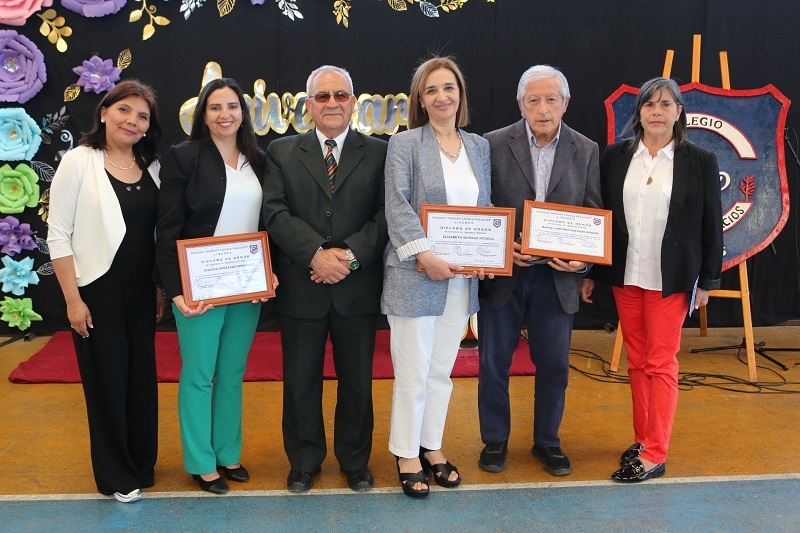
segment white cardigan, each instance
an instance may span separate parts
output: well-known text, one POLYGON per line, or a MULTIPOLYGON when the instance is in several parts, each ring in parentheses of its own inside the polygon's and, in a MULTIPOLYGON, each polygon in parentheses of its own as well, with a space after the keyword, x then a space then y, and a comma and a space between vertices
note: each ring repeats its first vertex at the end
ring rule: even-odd
MULTIPOLYGON (((50 209, 48 217, 48 234, 47 241, 52 259, 73 256, 77 286, 85 286, 97 279, 108 271, 125 234, 126 229, 120 205, 105 171, 102 150, 79 146, 65 154, 57 169, 50 188, 50 209)), ((161 186, 158 177, 159 164, 155 161, 148 169, 156 185, 161 186)))

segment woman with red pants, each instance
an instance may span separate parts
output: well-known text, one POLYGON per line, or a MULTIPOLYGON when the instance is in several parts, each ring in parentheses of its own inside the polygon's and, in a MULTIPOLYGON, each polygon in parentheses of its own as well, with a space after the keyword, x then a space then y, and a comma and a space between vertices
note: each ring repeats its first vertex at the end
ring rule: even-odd
MULTIPOLYGON (((624 336, 632 396, 635 443, 622 454, 619 467, 610 477, 618 482, 639 482, 663 475, 678 397, 678 363, 676 355, 680 347, 681 329, 695 288, 694 309, 708 303, 709 291, 720 287, 723 242, 718 166, 714 155, 686 140, 686 116, 679 88, 672 79, 656 78, 643 84, 636 98, 633 115, 622 134, 633 131, 634 136, 606 147, 600 161, 601 189, 604 207, 613 211, 612 248, 612 266, 593 268, 592 278, 611 283, 624 336)), ((589 303, 595 281, 585 278, 581 291, 583 300, 589 303)))

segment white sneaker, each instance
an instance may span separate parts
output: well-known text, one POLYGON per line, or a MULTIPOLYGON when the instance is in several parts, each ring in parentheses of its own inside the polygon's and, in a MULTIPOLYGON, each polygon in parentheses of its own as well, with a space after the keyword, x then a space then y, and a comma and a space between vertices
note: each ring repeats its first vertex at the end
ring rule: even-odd
POLYGON ((115 492, 114 496, 117 501, 124 503, 132 503, 141 500, 141 494, 139 489, 135 489, 127 494, 123 494, 119 492, 115 492))

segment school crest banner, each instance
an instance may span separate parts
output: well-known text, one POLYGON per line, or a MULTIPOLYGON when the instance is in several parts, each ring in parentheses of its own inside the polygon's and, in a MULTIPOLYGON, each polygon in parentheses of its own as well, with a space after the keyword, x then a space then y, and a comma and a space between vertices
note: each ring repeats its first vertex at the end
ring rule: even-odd
MULTIPOLYGON (((772 85, 750 90, 734 90, 709 87, 696 82, 680 86, 687 118, 689 140, 715 153, 719 164, 724 236, 723 271, 744 261, 769 245, 784 227, 789 215, 789 194, 785 162, 784 139, 785 123, 790 101, 772 85)), ((608 143, 620 140, 620 135, 631 114, 638 88, 623 85, 605 100, 608 125, 608 143)))

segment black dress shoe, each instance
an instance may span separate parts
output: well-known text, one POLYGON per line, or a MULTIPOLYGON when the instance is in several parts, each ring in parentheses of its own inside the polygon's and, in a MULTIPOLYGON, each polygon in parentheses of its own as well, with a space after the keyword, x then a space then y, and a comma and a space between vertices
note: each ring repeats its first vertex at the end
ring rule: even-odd
POLYGON ((315 470, 310 472, 306 471, 301 471, 291 470, 287 478, 287 489, 291 492, 301 493, 309 491, 313 486, 314 482, 313 478, 321 472, 321 468, 317 467, 315 470))
POLYGON ((623 453, 620 458, 620 467, 623 467, 632 461, 638 459, 642 452, 644 451, 645 447, 643 444, 636 442, 627 449, 623 453))
POLYGON ((228 493, 228 487, 226 482, 221 476, 216 479, 209 481, 205 480, 199 475, 192 475, 193 479, 197 482, 202 490, 215 494, 221 495, 228 493))
POLYGON ((366 491, 371 490, 374 486, 374 479, 372 474, 368 467, 363 467, 363 468, 351 471, 343 471, 347 478, 347 482, 350 489, 354 491, 366 491))
POLYGON ((611 478, 616 481, 626 483, 635 483, 645 481, 652 478, 663 476, 665 472, 665 463, 658 464, 650 470, 646 470, 640 459, 636 459, 618 470, 611 474, 611 478))
POLYGON ((542 447, 534 445, 531 450, 532 455, 542 461, 544 470, 554 476, 562 476, 570 474, 572 470, 571 464, 569 460, 563 452, 560 447, 542 447))
POLYGON ((249 481, 249 474, 247 470, 240 464, 240 466, 235 468, 230 468, 223 466, 217 465, 217 469, 224 471, 225 477, 229 480, 240 482, 245 482, 249 481))

